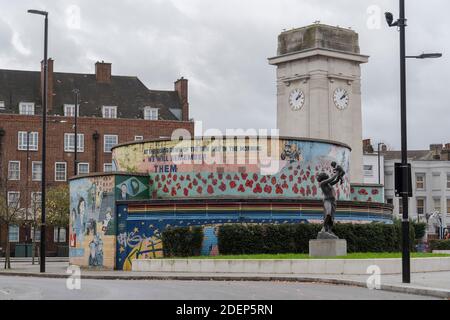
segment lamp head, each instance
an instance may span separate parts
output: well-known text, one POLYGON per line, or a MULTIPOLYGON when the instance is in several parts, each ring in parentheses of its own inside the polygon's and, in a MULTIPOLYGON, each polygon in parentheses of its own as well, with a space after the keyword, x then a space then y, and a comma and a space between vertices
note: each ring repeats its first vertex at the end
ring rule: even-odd
POLYGON ((392 13, 388 12, 386 12, 385 15, 386 21, 389 27, 397 26, 398 25, 398 21, 394 22, 394 18, 392 13))
POLYGON ((27 11, 28 13, 42 15, 47 17, 48 16, 48 12, 44 11, 37 10, 31 9, 27 11))

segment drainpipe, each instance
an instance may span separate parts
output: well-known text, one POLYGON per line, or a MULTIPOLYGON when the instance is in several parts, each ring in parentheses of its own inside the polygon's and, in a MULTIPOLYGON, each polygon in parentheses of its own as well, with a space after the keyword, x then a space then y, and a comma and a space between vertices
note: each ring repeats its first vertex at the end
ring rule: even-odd
POLYGON ((94 145, 94 168, 95 172, 99 172, 98 167, 98 143, 100 136, 98 132, 99 131, 95 131, 94 135, 93 133, 94 145))

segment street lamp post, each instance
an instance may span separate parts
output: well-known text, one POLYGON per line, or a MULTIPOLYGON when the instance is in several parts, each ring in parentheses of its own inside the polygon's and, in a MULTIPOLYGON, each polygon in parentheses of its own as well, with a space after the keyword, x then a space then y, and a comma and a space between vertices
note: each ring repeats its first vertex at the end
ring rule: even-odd
POLYGON ((378 184, 381 185, 381 161, 380 150, 380 146, 384 146, 384 143, 380 143, 382 142, 378 143, 377 148, 378 165, 378 184))
POLYGON ((78 89, 74 89, 73 91, 75 95, 74 120, 74 132, 75 130, 74 137, 74 175, 76 176, 78 173, 78 162, 77 158, 78 150, 78 130, 77 121, 78 117, 79 101, 79 95, 80 91, 78 89))
POLYGON ((418 56, 406 56, 406 25, 407 20, 405 17, 405 0, 399 0, 399 19, 394 23, 393 14, 389 12, 384 13, 389 27, 398 27, 400 35, 400 71, 401 93, 401 188, 400 193, 402 200, 403 211, 402 216, 402 277, 403 283, 410 283, 410 270, 409 225, 408 202, 411 192, 409 182, 410 184, 410 169, 408 164, 407 147, 407 130, 406 75, 406 59, 409 58, 423 59, 430 58, 438 58, 442 56, 442 54, 438 53, 423 54, 418 56))
POLYGON ((40 253, 40 272, 45 274, 46 268, 45 262, 46 252, 46 210, 45 206, 46 198, 46 143, 47 107, 48 85, 48 58, 47 54, 48 50, 48 12, 36 10, 28 10, 28 13, 45 16, 44 27, 44 68, 44 73, 42 99, 43 108, 42 113, 42 166, 41 191, 41 230, 40 253))

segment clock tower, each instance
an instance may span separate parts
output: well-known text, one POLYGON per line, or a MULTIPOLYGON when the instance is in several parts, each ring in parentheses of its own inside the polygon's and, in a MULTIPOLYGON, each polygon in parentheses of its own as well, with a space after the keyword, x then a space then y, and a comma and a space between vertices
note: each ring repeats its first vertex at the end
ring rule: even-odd
POLYGON ((350 166, 350 178, 352 183, 363 183, 362 170, 362 123, 361 100, 361 73, 360 64, 368 62, 368 56, 360 54, 358 34, 352 30, 320 24, 313 25, 284 32, 279 35, 277 56, 268 59, 270 64, 277 66, 277 125, 281 136, 300 137, 331 140, 346 143, 352 148, 350 166))

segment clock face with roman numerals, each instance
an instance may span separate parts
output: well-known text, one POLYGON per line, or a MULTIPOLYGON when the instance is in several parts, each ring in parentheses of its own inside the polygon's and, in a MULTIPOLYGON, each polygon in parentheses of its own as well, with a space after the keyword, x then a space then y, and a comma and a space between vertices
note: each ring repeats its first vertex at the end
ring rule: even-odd
POLYGON ((341 88, 337 88, 334 92, 333 96, 333 100, 335 104, 335 105, 339 110, 343 110, 347 108, 349 104, 349 95, 347 91, 345 89, 341 88))
POLYGON ((292 110, 295 111, 299 110, 303 107, 305 100, 305 96, 304 92, 299 89, 295 89, 290 93, 289 98, 289 103, 290 105, 292 110))

